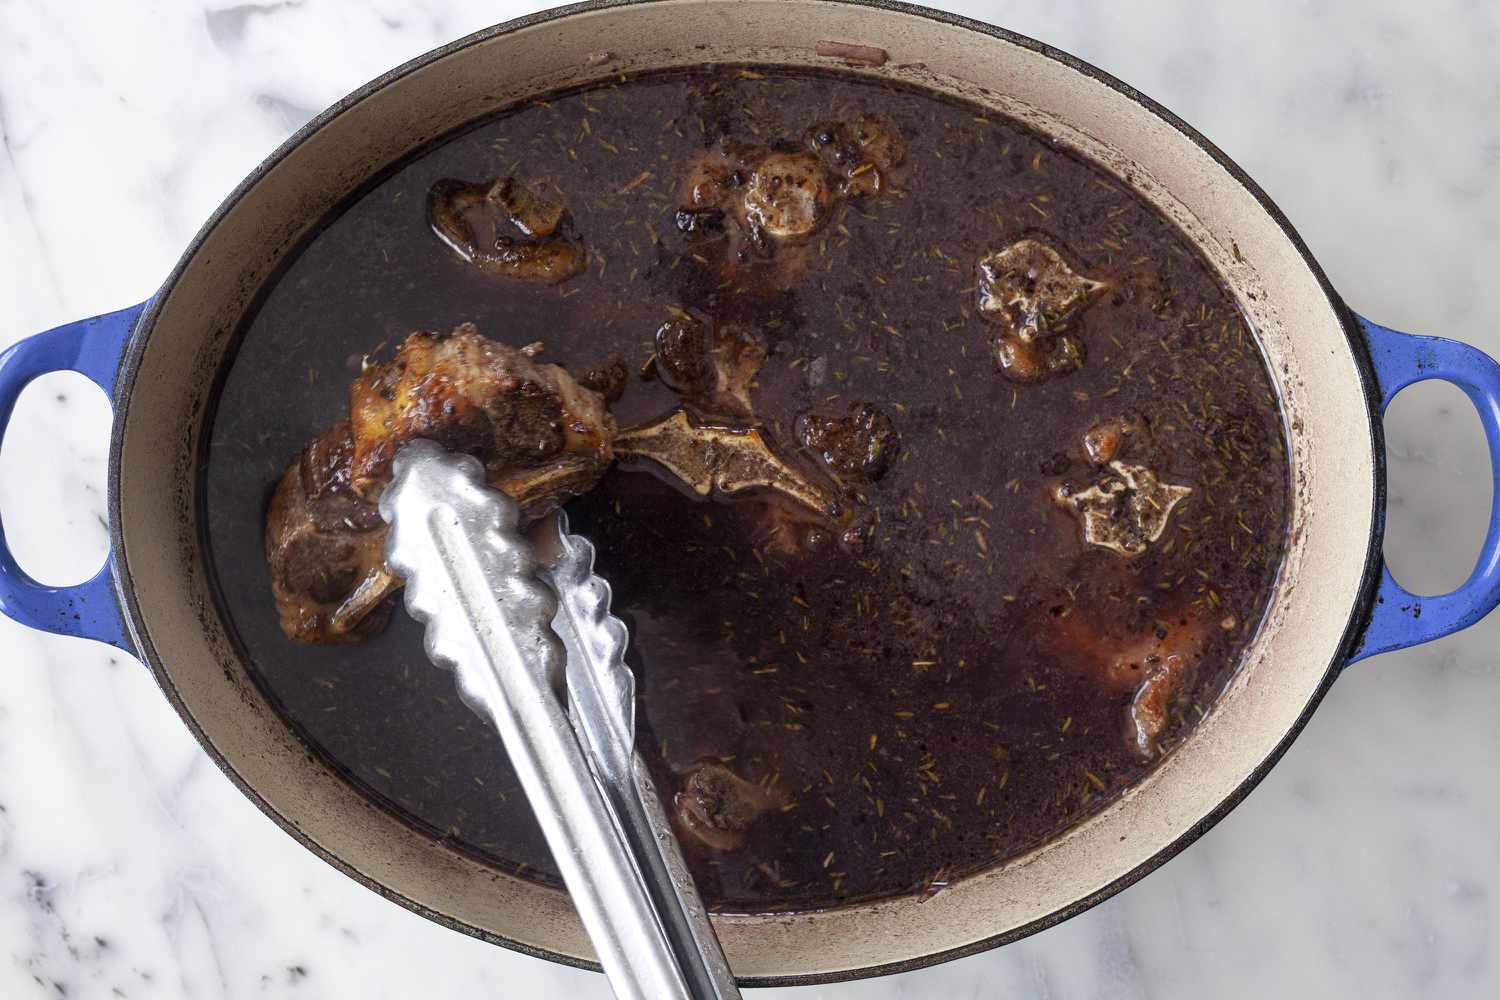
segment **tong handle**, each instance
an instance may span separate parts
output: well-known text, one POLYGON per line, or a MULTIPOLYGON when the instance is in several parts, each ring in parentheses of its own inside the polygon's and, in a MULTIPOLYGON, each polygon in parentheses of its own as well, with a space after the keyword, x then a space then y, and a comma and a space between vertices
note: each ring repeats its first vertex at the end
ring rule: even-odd
POLYGON ((406 579, 405 601, 409 612, 426 626, 425 649, 434 663, 453 670, 464 702, 494 723, 616 996, 622 1000, 704 1000, 690 990, 634 854, 565 712, 565 664, 563 648, 549 625, 557 606, 551 592, 536 579, 536 558, 517 530, 518 510, 513 500, 483 485, 483 470, 475 459, 451 454, 434 442, 412 441, 396 453, 394 479, 380 500, 381 515, 392 525, 386 548, 388 567, 406 579))
MULTIPOLYGON (((701 999, 689 990, 634 857, 634 851, 615 819, 563 712, 550 694, 538 697, 534 687, 501 696, 510 703, 490 712, 572 899, 618 1000, 701 999)), ((501 651, 501 658, 486 656, 488 669, 502 674, 515 669, 509 651, 501 651)))
POLYGON ((542 555, 541 575, 559 598, 553 628, 567 650, 567 684, 574 727, 641 870, 670 944, 694 997, 706 1000, 738 1000, 740 994, 644 761, 635 748, 635 678, 623 660, 629 639, 624 623, 612 615, 609 584, 594 572, 594 548, 585 537, 569 534, 566 516, 560 511, 550 524, 539 525, 533 536, 542 555))

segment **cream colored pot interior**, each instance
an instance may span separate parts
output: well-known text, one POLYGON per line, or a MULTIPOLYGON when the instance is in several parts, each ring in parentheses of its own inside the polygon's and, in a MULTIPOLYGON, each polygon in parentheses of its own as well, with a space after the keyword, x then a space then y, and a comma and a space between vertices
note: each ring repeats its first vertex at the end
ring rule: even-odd
POLYGON ((118 433, 117 511, 123 526, 123 571, 133 592, 141 647, 154 662, 164 688, 220 761, 274 816, 346 870, 378 884, 408 906, 513 946, 586 961, 590 949, 563 894, 504 876, 416 832, 366 801, 298 744, 251 683, 216 613, 199 551, 195 469, 211 387, 241 315, 278 260, 330 208, 377 170, 452 128, 526 97, 626 71, 716 61, 837 67, 814 49, 824 39, 884 48, 890 61, 856 72, 922 84, 968 98, 1018 118, 1108 165, 1174 219, 1204 250, 1253 320, 1278 381, 1291 431, 1295 499, 1293 540, 1272 611, 1239 679, 1216 709, 1150 779, 1095 819, 1023 859, 961 881, 921 903, 911 899, 795 916, 722 918, 718 928, 740 977, 840 976, 966 949, 998 936, 1012 937, 1127 879, 1230 798, 1285 739, 1320 691, 1357 599, 1373 522, 1372 433, 1359 375, 1334 306, 1293 242, 1247 188, 1181 131, 1098 78, 1029 46, 915 12, 810 0, 663 0, 639 5, 588 9, 498 30, 403 72, 319 123, 228 203, 160 301, 118 433))

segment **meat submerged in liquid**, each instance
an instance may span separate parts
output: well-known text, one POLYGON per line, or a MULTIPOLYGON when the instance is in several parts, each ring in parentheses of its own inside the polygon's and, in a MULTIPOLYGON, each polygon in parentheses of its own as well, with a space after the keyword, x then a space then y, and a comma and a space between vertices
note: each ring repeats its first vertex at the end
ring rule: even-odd
MULTIPOLYGON (((834 905, 931 887, 1023 852, 1102 808, 1181 740, 1222 687, 1254 631, 1277 567, 1286 510, 1285 458, 1273 392, 1250 330, 1188 241, 1117 178, 984 109, 869 80, 728 69, 631 79, 525 106, 422 154, 337 218, 280 282, 244 344, 246 373, 301 345, 297 328, 369 330, 329 351, 336 362, 398 330, 473 318, 514 345, 537 343, 608 399, 621 427, 612 468, 569 508, 575 525, 593 538, 638 658, 641 746, 673 808, 695 877, 713 905, 752 910, 834 905), (529 225, 504 190, 455 191, 463 227, 413 211, 443 178, 489 176, 514 171, 560 212, 529 225), (484 264, 493 228, 517 246, 575 245, 560 287, 484 264), (313 280, 336 263, 348 289, 313 280)), ((331 692, 298 660, 236 620, 260 672, 312 740, 430 829, 546 880, 546 850, 516 844, 532 820, 488 742, 437 748, 429 736, 469 723, 441 677, 351 651, 331 692), (348 692, 403 691, 399 714, 351 703, 348 692)), ((248 375, 231 379, 221 422, 255 399, 248 375)), ((510 422, 526 455, 552 447, 520 416, 510 422)))
MULTIPOLYGON (((310 643, 357 642, 381 630, 391 614, 387 597, 402 585, 384 566, 385 526, 375 506, 392 474, 392 460, 401 443, 421 437, 482 460, 487 483, 518 502, 523 525, 595 487, 618 453, 636 461, 646 460, 692 493, 721 499, 757 495, 799 506, 805 515, 834 525, 843 519, 844 507, 832 488, 774 453, 756 428, 702 425, 678 409, 661 420, 619 431, 602 395, 579 384, 561 367, 536 363, 524 352, 482 337, 471 323, 446 334, 413 333, 400 345, 392 361, 368 369, 350 387, 350 419, 314 441, 284 475, 267 513, 266 548, 273 572, 273 591, 287 637, 310 643)), ((712 362, 705 360, 709 384, 719 385, 712 362)), ((607 388, 620 377, 614 372, 600 376, 607 388)))
POLYGON ((516 499, 528 521, 593 487, 612 461, 615 423, 598 393, 581 386, 561 366, 537 363, 520 350, 483 337, 472 324, 463 324, 449 334, 414 333, 402 343, 391 362, 371 368, 356 380, 350 390, 350 419, 354 443, 352 487, 362 498, 376 500, 391 476, 391 462, 400 443, 415 438, 434 439, 452 450, 476 456, 484 463, 488 483, 516 499))
POLYGON ((375 504, 391 477, 391 461, 400 442, 428 437, 483 461, 488 483, 518 501, 523 522, 532 521, 594 486, 611 463, 615 425, 601 398, 555 365, 539 365, 519 350, 485 339, 468 323, 448 334, 414 333, 400 345, 393 360, 363 373, 351 387, 351 417, 313 441, 281 477, 266 515, 265 546, 280 623, 287 637, 312 644, 357 643, 384 628, 391 613, 390 597, 402 584, 383 563, 386 528, 375 504))
POLYGON ((1084 365, 1083 342, 1067 328, 1074 316, 1108 288, 1108 284, 1080 275, 1051 244, 1035 238, 1027 238, 981 256, 977 266, 978 306, 981 316, 996 326, 990 350, 1000 371, 1014 382, 1033 383, 1068 374, 1084 365))
POLYGON ((746 781, 721 763, 704 762, 689 770, 673 800, 673 816, 679 832, 689 839, 689 846, 717 851, 731 851, 743 846, 749 830, 762 813, 785 804, 785 796, 760 785, 746 781))
POLYGON ((1209 627, 1198 609, 1187 609, 1150 621, 1139 633, 1122 632, 1115 623, 1091 623, 1076 615, 1066 617, 1060 624, 1055 637, 1059 644, 1058 649, 1093 683, 1130 695, 1121 719, 1123 736, 1130 749, 1144 760, 1155 759, 1160 749, 1159 742, 1168 725, 1170 702, 1191 680, 1208 645, 1209 627))
POLYGON ((846 407, 844 412, 831 412, 826 408, 812 408, 798 415, 796 427, 800 441, 837 474, 872 480, 880 478, 895 459, 899 448, 899 437, 891 418, 875 406, 865 403, 846 407))
POLYGON ((290 638, 309 643, 358 642, 385 627, 392 609, 383 585, 385 525, 375 507, 358 496, 351 487, 352 438, 347 422, 338 424, 309 444, 287 470, 274 491, 267 515, 265 549, 282 631, 290 638))
POLYGON ((867 199, 891 184, 894 171, 905 161, 905 145, 894 125, 880 115, 866 114, 853 125, 837 122, 815 125, 807 131, 802 142, 786 137, 767 144, 750 144, 727 137, 698 160, 687 173, 676 221, 680 231, 690 234, 730 233, 727 251, 731 263, 775 262, 788 278, 807 265, 807 254, 799 249, 826 224, 845 201, 867 199))
POLYGON ((754 330, 736 323, 710 324, 698 317, 680 311, 657 329, 650 371, 683 399, 696 414, 710 418, 743 422, 753 420, 754 415, 750 395, 751 383, 766 358, 767 344, 754 330))
POLYGON ((580 272, 586 264, 586 254, 580 242, 571 234, 571 225, 564 207, 541 196, 517 180, 505 177, 482 183, 468 183, 452 179, 438 181, 429 192, 429 220, 434 233, 461 259, 489 272, 521 280, 547 284, 559 283, 580 272))

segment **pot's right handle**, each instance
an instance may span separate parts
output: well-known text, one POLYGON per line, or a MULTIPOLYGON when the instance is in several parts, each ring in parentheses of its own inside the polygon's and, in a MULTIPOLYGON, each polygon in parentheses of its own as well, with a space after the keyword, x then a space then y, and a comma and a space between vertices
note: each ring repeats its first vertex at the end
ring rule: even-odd
MULTIPOLYGON (((145 308, 145 304, 61 326, 19 341, 0 354, 0 439, 4 434, 21 391, 35 378, 55 371, 70 370, 84 374, 110 397, 125 343, 136 321, 145 308)), ((58 587, 41 584, 25 573, 11 554, 0 523, 0 612, 23 624, 48 632, 96 639, 133 653, 111 583, 112 555, 92 578, 76 586, 58 587)))
POLYGON ((1443 338, 1403 334, 1360 318, 1360 323, 1368 343, 1378 384, 1382 417, 1394 396, 1406 386, 1429 379, 1441 379, 1461 388, 1478 411, 1488 442, 1494 491, 1489 527, 1476 565, 1466 582, 1450 593, 1427 597, 1415 595, 1398 585, 1385 565, 1370 621, 1348 662, 1430 641, 1474 624, 1500 604, 1500 364, 1473 346, 1443 338))

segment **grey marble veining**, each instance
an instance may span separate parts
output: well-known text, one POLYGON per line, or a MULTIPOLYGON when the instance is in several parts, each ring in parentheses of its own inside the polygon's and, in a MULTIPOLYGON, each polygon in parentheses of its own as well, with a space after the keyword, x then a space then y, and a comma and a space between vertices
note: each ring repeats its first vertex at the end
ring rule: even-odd
MULTIPOLYGON (((1341 679, 1293 750, 1243 806, 1166 868, 1080 918, 995 952, 894 979, 758 995, 871 1000, 911 997, 1491 997, 1500 995, 1500 620, 1493 618, 1455 638, 1366 662, 1341 679)), ((362 889, 282 835, 205 758, 140 665, 97 644, 38 635, 0 620, 0 997, 218 997, 607 996, 603 979, 508 953, 438 928, 362 889)), ((1452 335, 1500 351, 1500 5, 1484 0, 1420 4, 1332 0, 1231 5, 979 2, 946 5, 1051 42, 1127 80, 1180 114, 1240 162, 1287 212, 1348 302, 1375 320, 1403 329, 1452 335)), ((309 116, 390 65, 538 3, 250 3, 172 0, 151 6, 0 1, 0 342, 141 299, 159 283, 204 217, 255 163, 309 116)), ((101 559, 108 406, 82 378, 50 377, 27 392, 0 453, 0 504, 22 563, 50 582, 84 578, 101 559)), ((1490 493, 1477 423, 1457 392, 1422 388, 1399 400, 1390 417, 1392 561, 1402 580, 1429 590, 1453 585, 1472 562, 1490 493)))

